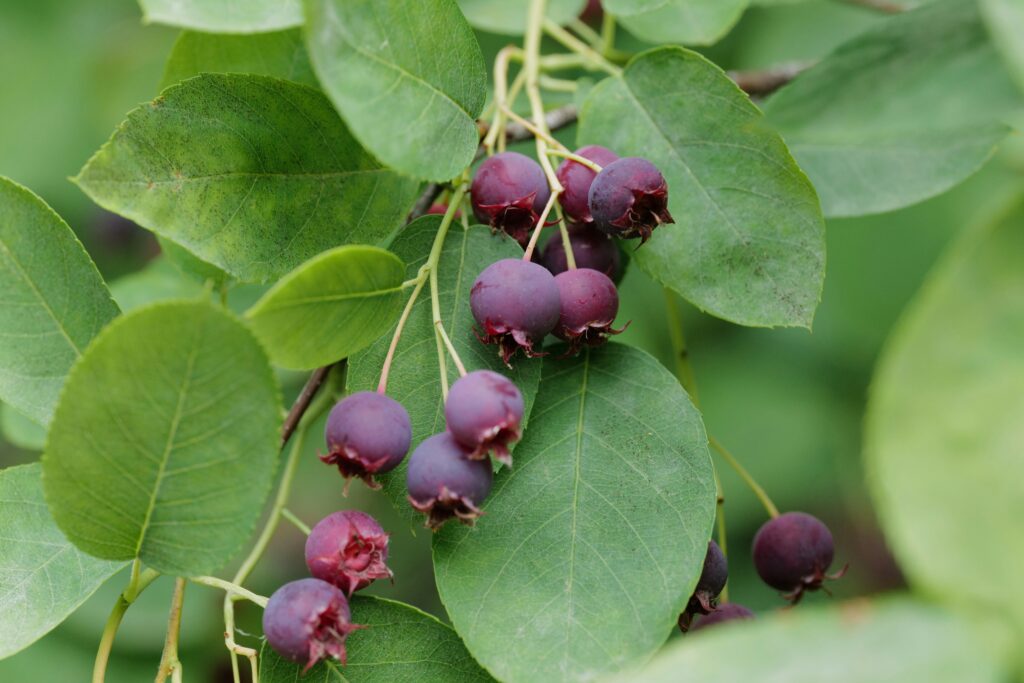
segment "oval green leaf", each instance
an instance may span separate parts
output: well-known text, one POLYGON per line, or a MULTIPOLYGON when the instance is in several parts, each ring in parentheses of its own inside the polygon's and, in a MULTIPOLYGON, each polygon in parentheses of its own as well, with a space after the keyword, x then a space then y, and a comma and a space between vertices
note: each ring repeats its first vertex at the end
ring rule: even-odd
POLYGON ((138 0, 146 22, 165 24, 212 33, 257 33, 278 30, 302 25, 301 0, 247 0, 241 3, 236 0, 138 0))
POLYGON ((172 302, 141 309, 116 319, 93 343, 72 370, 53 419, 43 461, 45 496, 58 525, 76 546, 97 557, 122 560, 138 558, 160 572, 175 575, 209 574, 225 564, 244 542, 259 517, 276 469, 281 402, 264 350, 245 326, 226 311, 203 302, 172 302))
POLYGON ((302 674, 303 665, 280 658, 269 646, 264 646, 260 658, 260 680, 264 683, 293 683, 298 680, 314 683, 483 683, 494 681, 471 657, 453 630, 433 617, 409 605, 376 597, 356 596, 351 601, 352 621, 367 627, 353 632, 346 641, 348 664, 343 667, 337 662, 327 661, 302 674))
POLYGON ((866 424, 866 458, 871 476, 868 480, 878 507, 879 518, 903 570, 914 583, 947 600, 1010 615, 1024 634, 1024 538, 1018 525, 1024 517, 1024 338, 1024 204, 1000 221, 973 232, 955 246, 911 305, 889 341, 872 382, 866 424))
MULTIPOLYGON (((504 35, 522 35, 525 31, 530 0, 457 0, 460 8, 471 25, 481 30, 504 35)), ((584 8, 587 0, 549 0, 546 4, 546 16, 556 23, 564 25, 579 15, 584 8)))
MULTIPOLYGON (((445 328, 468 371, 487 369, 505 374, 514 381, 524 396, 525 415, 529 416, 540 378, 541 362, 519 358, 511 371, 501 361, 494 347, 482 345, 474 331, 475 323, 469 308, 469 295, 472 284, 482 270, 495 261, 505 258, 521 258, 522 250, 516 242, 483 226, 474 226, 467 230, 453 223, 444 243, 438 267, 438 286, 441 313, 445 328)), ((409 412, 413 431, 412 449, 424 439, 445 429, 444 407, 429 293, 425 288, 413 308, 396 351, 387 387, 388 395, 401 402, 409 412)), ((412 279, 425 262, 441 221, 441 216, 425 216, 404 229, 391 246, 392 250, 407 263, 405 278, 412 279)), ((354 391, 376 389, 394 326, 391 330, 365 351, 350 359, 348 385, 354 391)), ((380 476, 385 491, 410 522, 418 524, 421 516, 408 505, 405 478, 405 462, 393 472, 380 476)), ((449 385, 458 379, 458 371, 449 359, 447 365, 449 385)))
POLYGON ((810 326, 822 290, 825 261, 824 225, 814 189, 791 157, 779 135, 765 128, 760 112, 724 73, 698 54, 679 48, 661 48, 641 54, 627 66, 621 78, 606 78, 591 91, 580 113, 579 144, 602 144, 625 156, 647 157, 661 169, 668 182, 671 211, 677 223, 656 229, 650 243, 636 250, 635 261, 646 272, 708 313, 740 324, 758 326, 810 326))
POLYGON ((245 73, 276 77, 314 87, 319 86, 311 67, 300 28, 281 31, 249 35, 231 35, 184 31, 177 39, 166 64, 161 89, 203 73, 245 73))
POLYGON ((58 625, 91 595, 104 582, 119 570, 125 563, 95 559, 81 552, 66 539, 52 519, 44 501, 40 465, 34 464, 0 470, 0 604, 0 660, 25 648, 58 625))
POLYGON ((347 243, 376 243, 388 237, 401 223, 419 188, 416 182, 383 168, 354 140, 324 95, 310 87, 264 76, 233 74, 203 74, 165 90, 156 100, 135 110, 74 180, 96 203, 172 240, 200 257, 244 281, 266 281, 280 276, 324 250, 347 243))
POLYGON ((402 306, 402 285, 406 269, 401 260, 387 250, 364 246, 348 246, 334 249, 315 257, 286 276, 265 294, 247 313, 248 323, 267 350, 273 363, 290 369, 312 369, 346 358, 369 345, 394 325, 402 306))
POLYGON ((67 373, 94 336, 119 312, 94 264, 67 224, 35 194, 10 180, 0 176, 0 398, 42 425, 49 423, 67 373))
POLYGON ((893 210, 939 194, 970 176, 988 159, 1009 130, 1002 121, 1012 111, 1021 108, 1022 100, 993 48, 973 2, 946 0, 895 17, 840 46, 835 52, 766 102, 765 117, 784 136, 798 162, 814 182, 827 217, 863 215, 893 210))
MULTIPOLYGON (((669 0, 660 2, 620 0, 609 5, 633 5, 628 16, 619 17, 620 22, 633 35, 647 43, 677 43, 689 45, 710 45, 715 43, 735 25, 748 5, 748 0, 669 0)), ((609 11, 616 12, 609 7, 609 11)))
POLYGON ((149 263, 140 271, 123 276, 113 281, 110 286, 111 293, 123 312, 128 312, 159 301, 171 299, 201 298, 206 296, 206 291, 200 283, 182 273, 165 257, 160 257, 149 263))
POLYGON ((1024 42, 1021 38, 1024 33, 1024 3, 1020 0, 981 0, 980 6, 993 40, 1000 51, 1007 66, 1016 79, 1020 87, 1024 88, 1024 42))
POLYGON ((568 360, 547 356, 530 424, 516 452, 514 468, 500 472, 475 529, 448 525, 436 536, 433 550, 438 590, 455 627, 476 659, 502 682, 589 681, 647 660, 667 639, 700 574, 715 513, 716 492, 705 432, 700 416, 674 377, 645 352, 624 345, 611 344, 568 360))
POLYGON ((452 0, 306 0, 307 21, 306 33, 311 59, 323 87, 359 141, 386 165, 417 178, 439 181, 451 179, 472 163, 480 139, 476 119, 485 103, 487 82, 486 67, 474 33, 452 0))

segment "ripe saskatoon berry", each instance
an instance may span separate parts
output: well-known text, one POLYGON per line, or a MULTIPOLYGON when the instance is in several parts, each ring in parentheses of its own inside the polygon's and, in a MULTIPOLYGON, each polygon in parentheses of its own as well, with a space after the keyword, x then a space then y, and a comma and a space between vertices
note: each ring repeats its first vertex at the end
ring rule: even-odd
POLYGON ((589 206, 595 225, 605 232, 623 238, 641 237, 641 245, 649 239, 654 228, 663 223, 674 223, 673 219, 668 210, 668 190, 666 182, 660 171, 649 161, 636 157, 626 157, 608 164, 594 179, 589 192, 589 206))
MULTIPOLYGON (((577 225, 568 226, 569 239, 577 267, 600 271, 616 282, 620 280, 623 273, 621 252, 616 244, 610 237, 589 225, 577 225)), ((543 251, 540 261, 552 274, 557 275, 569 269, 564 244, 560 236, 556 234, 547 243, 543 251)))
POLYGON ((415 450, 410 458, 407 474, 408 499, 414 508, 428 515, 426 526, 435 530, 453 517, 458 518, 462 523, 470 525, 481 513, 479 506, 490 492, 493 476, 490 461, 469 459, 469 451, 459 444, 448 431, 430 437, 422 442, 415 450))
MULTIPOLYGON (((589 191, 596 175, 595 171, 576 161, 566 158, 557 169, 556 176, 565 189, 558 199, 566 215, 572 220, 582 222, 592 221, 589 205, 589 191)), ((618 155, 603 146, 591 145, 576 150, 575 154, 594 162, 598 165, 604 167, 619 159, 618 155)))
POLYGON ((507 233, 525 247, 541 213, 550 196, 550 191, 544 171, 536 161, 524 155, 513 152, 503 152, 488 158, 478 167, 471 185, 471 200, 475 216, 480 222, 507 233))
POLYGON ((344 593, 338 588, 320 579, 308 578, 287 583, 272 594, 263 613, 263 630, 268 642, 279 655, 293 661, 306 663, 305 670, 309 669, 322 659, 333 657, 345 665, 346 659, 345 640, 350 632, 363 627, 351 623, 350 609, 344 593))
POLYGON ((595 270, 579 269, 562 272, 555 277, 561 301, 559 322, 554 331, 555 336, 569 343, 569 354, 578 352, 582 345, 597 346, 605 342, 609 334, 620 334, 623 329, 613 329, 612 324, 618 310, 618 295, 614 283, 604 274, 595 270))
POLYGON ((833 561, 834 549, 833 538, 827 526, 815 517, 801 512, 788 512, 768 521, 758 531, 753 541, 752 554, 754 563, 758 573, 764 582, 780 591, 789 592, 785 597, 795 603, 799 601, 805 592, 821 588, 824 579, 837 579, 845 572, 845 568, 834 575, 825 574, 833 561))
POLYGON ((520 426, 524 412, 524 403, 522 395, 514 383, 502 375, 486 369, 467 373, 453 384, 445 405, 445 413, 448 430, 461 445, 469 450, 468 457, 472 459, 485 459, 491 450, 498 461, 511 466, 511 458, 508 445, 520 439, 520 426))
POLYGON ((692 613, 707 614, 715 609, 713 602, 724 588, 728 578, 728 564, 726 558, 721 549, 714 540, 710 540, 704 562, 702 571, 693 595, 690 600, 686 610, 692 613))
POLYGON ((399 465, 408 451, 411 441, 411 423, 408 414, 402 405, 389 397, 373 392, 358 392, 345 398, 334 406, 329 415, 325 431, 328 453, 320 458, 324 463, 336 465, 344 478, 360 477, 372 488, 380 488, 373 478, 374 474, 390 471, 399 465))
POLYGON ((506 365, 519 348, 528 356, 541 355, 533 350, 534 344, 540 344, 545 336, 554 329, 559 320, 561 305, 559 290, 551 273, 541 265, 519 259, 505 259, 496 262, 484 269, 473 284, 470 294, 470 306, 474 317, 482 330, 481 342, 497 344, 502 358, 506 365))
POLYGON ((386 565, 388 550, 388 536, 374 518, 362 512, 354 510, 346 510, 333 513, 320 521, 312 530, 305 543, 305 560, 312 576, 333 584, 341 589, 348 595, 367 586, 377 578, 392 578, 392 573, 386 565))
POLYGON ((720 605, 713 611, 706 615, 700 616, 696 619, 689 631, 696 631, 705 628, 711 627, 728 621, 753 619, 754 615, 749 609, 736 603, 726 603, 720 605))

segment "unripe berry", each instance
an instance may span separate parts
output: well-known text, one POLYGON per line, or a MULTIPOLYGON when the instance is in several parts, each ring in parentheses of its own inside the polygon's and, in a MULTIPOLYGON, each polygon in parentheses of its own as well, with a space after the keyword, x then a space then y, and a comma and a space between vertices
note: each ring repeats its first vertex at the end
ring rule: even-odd
POLYGON ((626 157, 608 164, 595 178, 589 192, 589 206, 595 225, 606 233, 623 238, 641 237, 641 244, 651 237, 651 233, 659 224, 675 222, 668 210, 668 190, 666 181, 659 170, 649 161, 636 157, 626 157))
MULTIPOLYGON (((597 173, 589 167, 571 159, 565 159, 557 169, 556 176, 565 190, 558 198, 566 216, 574 221, 583 222, 592 221, 589 205, 589 190, 597 173)), ((603 146, 591 145, 576 150, 575 154, 604 167, 619 159, 618 155, 603 146)))
POLYGON ((612 327, 618 308, 618 295, 614 284, 605 274, 589 269, 577 269, 563 272, 555 277, 560 297, 560 317, 554 332, 555 336, 569 343, 569 353, 576 353, 583 345, 596 346, 603 344, 609 335, 622 333, 622 329, 617 330, 612 327))
POLYGON ((544 207, 550 197, 550 191, 544 171, 538 163, 529 157, 515 152, 502 152, 482 161, 475 174, 471 186, 471 202, 477 220, 510 235, 525 247, 544 207))
POLYGON ((794 603, 798 602, 805 592, 821 588, 823 580, 839 578, 845 572, 845 568, 833 576, 826 573, 832 563, 834 554, 834 544, 832 536, 826 525, 811 515, 800 512, 788 512, 768 521, 759 529, 753 541, 752 556, 757 572, 764 582, 780 591, 789 592, 785 597, 794 603))
POLYGON ((345 640, 350 632, 363 626, 352 624, 348 602, 343 592, 331 584, 316 578, 308 578, 287 583, 272 594, 263 613, 263 629, 269 645, 282 657, 297 662, 306 662, 305 670, 309 669, 322 659, 332 657, 345 665, 346 659, 345 640))
POLYGON ((468 458, 483 459, 492 451, 498 461, 511 466, 509 444, 519 440, 521 423, 524 413, 524 401, 521 393, 513 382, 501 374, 488 370, 478 370, 467 374, 452 385, 445 407, 445 414, 448 430, 457 441, 469 451, 468 458))
MULTIPOLYGON (((600 271, 617 283, 623 275, 622 255, 614 240, 604 233, 594 228, 592 224, 570 224, 568 230, 570 243, 577 267, 600 271)), ((554 276, 568 270, 568 261, 563 241, 560 235, 556 234, 546 243, 539 262, 550 271, 554 276)))
POLYGON ((414 451, 410 459, 407 472, 408 498, 413 507, 427 515, 426 527, 436 529, 452 518, 457 518, 465 524, 471 525, 481 513, 479 507, 490 492, 493 476, 490 460, 475 460, 468 457, 469 451, 459 444, 448 431, 430 437, 422 442, 414 451))
POLYGON ((408 451, 411 441, 411 423, 407 412, 401 404, 386 396, 373 392, 358 392, 345 398, 334 406, 329 415, 325 431, 328 453, 320 458, 324 463, 336 465, 345 478, 360 477, 372 488, 379 488, 372 475, 390 471, 400 464, 408 451))
POLYGON ((392 578, 392 573, 386 565, 388 550, 388 536, 374 518, 367 514, 353 509, 333 513, 322 519, 312 530, 305 543, 305 560, 311 575, 339 587, 348 595, 367 586, 377 578, 392 578))
POLYGON ((707 615, 698 616, 689 631, 695 631, 731 621, 754 619, 754 614, 747 608, 736 603, 726 603, 720 605, 707 615))

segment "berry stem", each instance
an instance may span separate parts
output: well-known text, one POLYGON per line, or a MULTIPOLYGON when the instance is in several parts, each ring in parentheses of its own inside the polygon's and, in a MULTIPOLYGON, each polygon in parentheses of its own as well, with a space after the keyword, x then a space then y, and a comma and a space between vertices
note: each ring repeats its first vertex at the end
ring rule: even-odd
POLYGON ((105 674, 114 640, 120 624, 126 611, 137 598, 160 574, 152 569, 141 570, 141 562, 137 558, 132 565, 131 574, 128 586, 118 597, 105 625, 96 655, 92 677, 92 683, 103 683, 105 679, 105 674))
POLYGON ((311 532, 311 528, 287 508, 283 508, 281 513, 284 518, 290 522, 306 535, 308 536, 311 532))
POLYGON ((435 325, 436 329, 453 360, 461 376, 465 376, 467 373, 466 369, 461 360, 448 335, 445 330, 441 320, 436 320, 435 325))
POLYGON ((542 19, 542 25, 544 32, 573 52, 578 54, 587 61, 588 65, 598 70, 602 70, 613 76, 621 76, 622 70, 610 62, 601 54, 554 22, 549 19, 542 19))
POLYGON ((413 309, 415 303, 427 280, 428 273, 426 265, 419 269, 417 276, 414 281, 416 284, 398 321, 382 366, 381 374, 377 389, 378 393, 382 395, 386 394, 387 381, 397 347, 407 321, 413 309))
POLYGON ((556 202, 561 190, 553 190, 542 212, 539 217, 523 256, 523 261, 530 261, 543 228, 546 222, 547 218, 556 202))
POLYGON ((556 211, 558 218, 559 231, 567 261, 567 268, 570 270, 576 270, 577 266, 570 237, 564 216, 561 207, 556 205, 556 211))
POLYGON ((483 142, 487 155, 494 154, 496 142, 500 151, 504 151, 505 145, 506 107, 515 100, 522 83, 519 77, 514 81, 512 91, 508 87, 508 73, 510 61, 514 58, 521 61, 523 57, 522 50, 515 46, 510 45, 503 48, 497 53, 494 64, 494 98, 495 110, 491 126, 483 142))
POLYGON ((539 84, 541 88, 554 92, 573 93, 577 92, 579 88, 578 83, 572 80, 554 78, 542 74, 539 78, 539 84))
POLYGON ((603 167, 589 159, 564 149, 560 144, 559 148, 548 149, 547 154, 553 155, 569 159, 587 167, 596 173, 600 173, 603 169, 603 167))
POLYGON ((605 12, 602 18, 601 33, 600 31, 601 41, 600 52, 607 57, 615 52, 615 46, 616 23, 615 18, 612 14, 605 12))
POLYGON ((163 683, 169 675, 174 683, 182 683, 182 666, 178 656, 178 645, 185 587, 185 578, 176 578, 174 588, 164 646, 155 683, 163 683))
POLYGON ((775 518, 779 516, 779 511, 762 487, 758 483, 725 447, 714 436, 709 436, 709 444, 736 472, 744 481, 757 497, 765 508, 771 518, 775 518))
POLYGON ((601 50, 603 43, 601 35, 578 17, 571 20, 568 26, 582 38, 588 42, 595 50, 601 50))
POLYGON ((699 398, 695 376, 689 360, 689 352, 685 336, 681 312, 675 294, 666 287, 664 291, 669 332, 670 337, 676 362, 676 374, 681 384, 689 395, 695 406, 699 406, 699 398))
MULTIPOLYGON (((571 153, 566 147, 551 135, 527 119, 519 115, 510 109, 506 107, 505 112, 506 116, 522 126, 536 138, 541 139, 549 145, 558 149, 563 150, 567 153, 571 153)), ((553 153, 550 149, 547 153, 553 153)))
MULTIPOLYGON (((447 210, 438 229, 425 266, 428 270, 431 296, 432 321, 434 326, 443 399, 447 401, 448 389, 448 382, 445 343, 443 335, 443 325, 441 316, 437 272, 440 258, 446 236, 468 187, 468 178, 464 175, 459 185, 454 191, 447 210)), ((464 368, 453 347, 449 348, 457 365, 464 373, 464 368)))
POLYGON ((266 597, 256 594, 241 586, 231 582, 211 576, 194 576, 187 579, 190 581, 197 584, 219 589, 226 591, 229 595, 239 599, 244 599, 254 603, 261 607, 265 607, 268 601, 266 597))
MULTIPOLYGON (((718 540, 718 544, 724 556, 728 559, 727 530, 724 512, 724 505, 725 501, 724 492, 718 472, 714 467, 714 478, 716 486, 716 523, 718 540)), ((720 594, 722 602, 728 602, 728 578, 720 594)))

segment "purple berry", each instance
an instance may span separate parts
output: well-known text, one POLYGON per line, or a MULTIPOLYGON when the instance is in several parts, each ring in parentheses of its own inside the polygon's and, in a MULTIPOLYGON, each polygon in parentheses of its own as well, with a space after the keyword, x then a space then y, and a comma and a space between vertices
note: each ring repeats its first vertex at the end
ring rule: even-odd
MULTIPOLYGON (((565 159, 557 169, 556 176, 565 189, 559 197, 559 201, 567 217, 577 222, 588 222, 592 221, 589 205, 589 190, 597 173, 590 168, 574 160, 565 159)), ((603 146, 591 145, 576 150, 575 154, 604 167, 619 159, 618 155, 603 146)))
POLYGON ((544 171, 538 163, 525 155, 513 152, 503 152, 484 160, 477 169, 471 187, 471 197, 474 213, 478 221, 508 234, 525 247, 544 207, 550 198, 550 191, 544 171))
POLYGON ((309 669, 322 659, 332 657, 345 665, 346 659, 345 640, 350 632, 363 626, 351 624, 350 610, 345 594, 337 587, 317 578, 308 578, 287 583, 272 594, 263 613, 263 630, 269 644, 281 656, 296 662, 306 662, 305 671, 309 669))
POLYGON ((747 608, 741 605, 734 603, 726 603, 720 605, 707 615, 699 616, 689 630, 694 631, 714 626, 714 625, 736 620, 747 620, 754 619, 754 614, 747 608))
POLYGON ((422 442, 415 450, 410 458, 407 475, 408 498, 413 507, 428 516, 426 526, 435 530, 453 517, 470 526, 481 513, 479 507, 490 492, 493 476, 490 460, 476 460, 469 458, 469 451, 458 443, 448 431, 430 437, 422 442))
MULTIPOLYGON (((616 282, 620 280, 623 273, 621 252, 613 239, 590 225, 571 224, 568 228, 570 242, 577 267, 600 271, 616 282)), ((568 270, 568 261, 563 241, 558 233, 547 242, 539 262, 550 271, 554 276, 568 270)))
POLYGON ((500 354, 506 365, 519 348, 529 357, 540 355, 533 350, 555 327, 558 322, 561 308, 559 290, 551 273, 541 265, 518 259, 504 259, 491 264, 478 276, 471 289, 470 304, 473 315, 482 330, 481 341, 498 345, 500 354))
POLYGON ((373 478, 374 474, 388 472, 400 464, 408 451, 411 441, 411 423, 407 412, 400 403, 384 395, 372 392, 359 392, 345 398, 334 406, 328 417, 325 433, 328 451, 321 459, 324 463, 336 465, 345 478, 360 477, 372 488, 380 488, 373 478))
POLYGON ((704 562, 702 571, 693 595, 690 599, 687 610, 692 613, 706 614, 715 609, 713 602, 724 588, 728 578, 728 565, 726 557, 719 546, 714 540, 710 540, 704 562))
POLYGON ((622 329, 618 330, 611 328, 619 307, 617 289, 611 279, 599 271, 588 269, 577 269, 563 272, 554 277, 559 291, 561 305, 559 322, 554 331, 554 335, 570 344, 569 353, 576 353, 583 345, 598 346, 605 342, 608 335, 621 333, 622 329))
POLYGON ((491 450, 498 461, 511 466, 511 458, 508 445, 520 439, 520 426, 524 413, 524 401, 521 393, 513 382, 501 374, 487 370, 478 370, 467 374, 452 385, 445 407, 445 413, 448 430, 457 441, 470 452, 468 457, 475 459, 484 459, 491 450))
POLYGON ((805 592, 820 589, 825 579, 837 579, 845 572, 845 568, 833 576, 826 573, 833 561, 834 545, 832 536, 826 525, 811 515, 800 512, 788 512, 768 521, 758 531, 753 541, 752 556, 757 572, 765 583, 780 591, 789 592, 785 597, 794 603, 798 602, 805 592))
POLYGON ((392 578, 392 573, 386 565, 389 537, 374 518, 367 514, 353 509, 333 513, 322 519, 312 530, 306 541, 305 550, 306 563, 312 576, 333 584, 341 589, 348 595, 367 586, 377 578, 392 578))
POLYGON ((663 175, 650 161, 636 157, 626 157, 608 164, 594 179, 589 192, 589 204, 592 217, 597 227, 609 234, 624 238, 641 237, 641 245, 649 239, 654 228, 663 223, 674 223, 673 219, 668 210, 668 188, 663 175))

